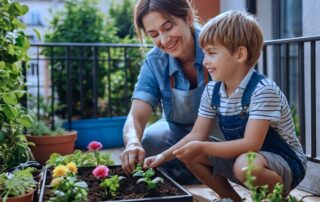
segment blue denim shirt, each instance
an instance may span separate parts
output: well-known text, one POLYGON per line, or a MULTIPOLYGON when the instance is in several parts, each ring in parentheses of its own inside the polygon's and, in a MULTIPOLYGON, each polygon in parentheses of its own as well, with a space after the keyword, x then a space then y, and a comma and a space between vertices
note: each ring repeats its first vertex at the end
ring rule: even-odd
MULTIPOLYGON (((138 99, 150 104, 154 109, 162 101, 164 111, 167 113, 171 110, 171 97, 170 76, 173 75, 175 82, 175 88, 179 90, 186 91, 190 90, 190 84, 188 80, 183 73, 180 61, 178 59, 171 56, 162 50, 155 46, 147 55, 139 75, 132 98, 133 99, 138 99)), ((194 67, 197 71, 198 86, 204 83, 204 68, 203 63, 204 55, 202 50, 199 46, 198 37, 200 30, 195 28, 195 58, 194 67)), ((193 110, 199 110, 197 108, 193 110)))

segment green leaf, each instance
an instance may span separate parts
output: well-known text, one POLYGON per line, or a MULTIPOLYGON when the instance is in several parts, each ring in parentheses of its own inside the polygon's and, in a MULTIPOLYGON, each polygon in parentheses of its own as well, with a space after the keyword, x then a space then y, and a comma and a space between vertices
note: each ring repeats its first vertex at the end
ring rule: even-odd
POLYGON ((15 53, 14 45, 10 44, 9 44, 7 48, 7 50, 10 55, 14 55, 15 53))
POLYGON ((4 94, 2 98, 3 98, 4 102, 9 105, 16 105, 18 102, 17 98, 15 94, 4 94))
POLYGON ((4 69, 5 67, 5 62, 4 61, 0 61, 0 69, 4 69))
POLYGON ((139 172, 135 172, 133 175, 133 177, 143 177, 144 176, 144 172, 142 171, 137 171, 139 172))
MULTIPOLYGON (((4 119, 4 117, 2 113, 0 113, 0 123, 3 123, 4 119)), ((0 109, 2 109, 1 106, 0 109)))
POLYGON ((5 136, 0 130, 0 143, 2 144, 4 140, 5 136))
POLYGON ((145 178, 141 178, 137 180, 136 184, 137 184, 141 182, 146 182, 146 179, 145 178))
POLYGON ((15 93, 18 98, 20 98, 27 92, 23 90, 17 90, 12 92, 15 93))
POLYGON ((28 128, 32 126, 33 120, 30 115, 22 115, 19 120, 19 121, 21 124, 23 126, 28 128))
POLYGON ((159 177, 157 177, 153 179, 152 182, 157 184, 158 183, 163 183, 164 182, 163 178, 159 177))
POLYGON ((15 2, 11 4, 12 8, 9 9, 15 9, 17 12, 18 16, 19 16, 23 15, 27 13, 29 9, 28 10, 28 6, 20 4, 21 3, 15 2))
POLYGON ((35 29, 32 30, 36 33, 36 34, 39 40, 41 41, 41 35, 39 31, 35 29))
POLYGON ((8 119, 10 121, 14 120, 18 114, 18 109, 17 109, 14 107, 10 105, 5 104, 3 107, 3 111, 5 115, 8 119))
POLYGON ((78 187, 80 187, 84 189, 87 189, 88 187, 87 183, 83 181, 78 181, 80 182, 76 182, 74 185, 78 187))

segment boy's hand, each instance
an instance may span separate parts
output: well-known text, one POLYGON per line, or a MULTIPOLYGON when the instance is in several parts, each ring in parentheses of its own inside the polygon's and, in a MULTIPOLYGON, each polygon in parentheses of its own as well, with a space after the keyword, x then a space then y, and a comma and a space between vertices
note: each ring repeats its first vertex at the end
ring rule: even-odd
POLYGON ((183 162, 189 162, 196 158, 197 156, 202 155, 203 151, 203 142, 199 141, 194 141, 190 142, 179 149, 175 150, 173 153, 174 156, 183 162))
POLYGON ((145 169, 150 167, 153 168, 157 167, 163 163, 165 162, 165 158, 163 154, 161 153, 159 154, 158 155, 149 157, 144 160, 143 167, 145 169))

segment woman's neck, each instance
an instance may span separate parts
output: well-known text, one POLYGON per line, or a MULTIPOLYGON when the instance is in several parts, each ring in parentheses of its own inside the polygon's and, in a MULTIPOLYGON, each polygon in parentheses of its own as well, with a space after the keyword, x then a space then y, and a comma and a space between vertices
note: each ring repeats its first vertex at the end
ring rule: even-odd
POLYGON ((194 35, 191 35, 191 39, 190 39, 188 44, 187 46, 188 48, 182 52, 185 53, 179 57, 178 58, 181 62, 184 65, 182 66, 187 66, 192 65, 192 67, 195 59, 195 48, 194 35))

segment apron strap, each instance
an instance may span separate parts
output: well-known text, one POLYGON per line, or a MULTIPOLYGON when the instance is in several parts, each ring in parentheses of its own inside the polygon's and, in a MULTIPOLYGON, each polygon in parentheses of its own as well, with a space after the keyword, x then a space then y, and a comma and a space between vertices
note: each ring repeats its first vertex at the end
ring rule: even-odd
MULTIPOLYGON (((206 85, 208 82, 208 76, 209 74, 207 68, 204 67, 204 80, 206 85)), ((174 77, 172 74, 170 77, 170 85, 171 89, 174 88, 175 83, 174 78, 174 77)))

